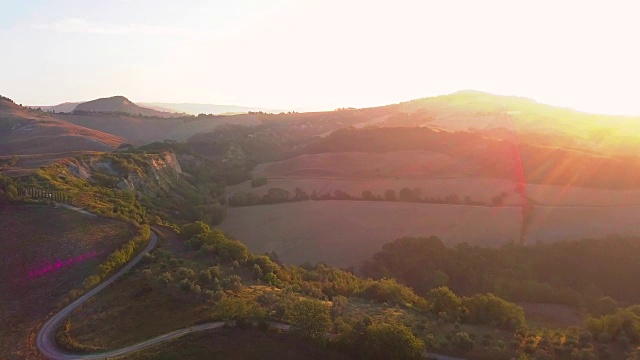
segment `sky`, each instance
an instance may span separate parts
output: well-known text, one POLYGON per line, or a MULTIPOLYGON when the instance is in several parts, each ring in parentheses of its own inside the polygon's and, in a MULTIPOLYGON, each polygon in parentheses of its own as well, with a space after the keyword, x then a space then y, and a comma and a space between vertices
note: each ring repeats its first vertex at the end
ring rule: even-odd
POLYGON ((229 104, 280 109, 331 110, 340 107, 362 107, 382 105, 470 89, 500 94, 530 97, 541 102, 596 113, 640 115, 640 23, 636 1, 544 0, 459 0, 423 1, 297 0, 169 1, 161 0, 0 0, 0 94, 26 105, 50 105, 122 94, 135 102, 179 102, 229 104))

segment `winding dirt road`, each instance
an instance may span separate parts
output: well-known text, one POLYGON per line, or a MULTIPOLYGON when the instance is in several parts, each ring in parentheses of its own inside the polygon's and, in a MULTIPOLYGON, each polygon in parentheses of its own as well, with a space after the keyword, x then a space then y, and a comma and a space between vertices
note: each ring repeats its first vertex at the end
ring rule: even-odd
MULTIPOLYGON (((80 306, 90 298, 114 282, 137 264, 138 264, 145 254, 151 251, 157 245, 157 235, 152 230, 150 236, 150 240, 146 247, 132 260, 108 279, 91 290, 64 308, 48 320, 39 331, 36 340, 37 347, 44 357, 51 360, 89 360, 106 359, 121 356, 139 351, 186 335, 191 333, 220 328, 224 327, 226 323, 221 321, 201 324, 181 329, 146 340, 120 349, 97 353, 89 354, 74 354, 68 353, 60 349, 57 344, 55 338, 56 332, 62 325, 64 321, 74 310, 80 306)), ((268 322, 271 327, 280 329, 286 331, 290 330, 290 325, 276 322, 268 322)), ((426 356, 440 360, 464 360, 436 354, 425 353, 426 356)))

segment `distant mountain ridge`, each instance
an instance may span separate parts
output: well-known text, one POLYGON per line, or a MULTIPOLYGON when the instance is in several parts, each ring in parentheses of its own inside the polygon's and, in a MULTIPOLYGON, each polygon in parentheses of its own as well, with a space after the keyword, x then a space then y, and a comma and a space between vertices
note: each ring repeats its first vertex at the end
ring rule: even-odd
POLYGON ((279 113, 285 111, 283 110, 262 108, 258 107, 252 107, 232 105, 205 104, 191 103, 168 103, 153 102, 149 103, 139 103, 142 105, 154 109, 162 111, 168 111, 183 112, 191 115, 208 114, 220 115, 221 114, 236 114, 252 112, 256 112, 279 113))
POLYGON ((77 105, 81 104, 83 102, 66 102, 57 105, 39 106, 29 106, 30 108, 35 109, 40 109, 43 111, 55 113, 63 113, 61 112, 68 113, 73 112, 77 105))

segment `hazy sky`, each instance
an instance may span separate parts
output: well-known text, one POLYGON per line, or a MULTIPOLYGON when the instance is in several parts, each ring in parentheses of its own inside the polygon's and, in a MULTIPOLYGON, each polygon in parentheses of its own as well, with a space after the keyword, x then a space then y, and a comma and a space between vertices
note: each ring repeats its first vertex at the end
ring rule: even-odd
POLYGON ((29 0, 0 0, 0 93, 24 104, 45 105, 122 94, 134 101, 191 102, 246 105, 279 108, 331 109, 346 106, 360 107, 385 104, 468 89, 531 97, 539 101, 594 112, 640 114, 640 25, 637 1, 503 0, 380 1, 322 0, 236 0, 230 1, 144 0, 115 1, 73 0, 47 1, 29 0))

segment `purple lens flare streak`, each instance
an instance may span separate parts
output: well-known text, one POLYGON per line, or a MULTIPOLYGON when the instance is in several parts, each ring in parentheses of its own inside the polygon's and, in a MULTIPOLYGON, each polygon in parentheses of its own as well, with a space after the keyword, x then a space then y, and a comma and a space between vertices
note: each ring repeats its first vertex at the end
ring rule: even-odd
POLYGON ((93 258, 97 256, 97 251, 93 251, 65 259, 57 260, 53 262, 48 262, 44 264, 40 265, 33 269, 28 272, 28 278, 31 279, 43 276, 47 274, 58 270, 64 267, 82 262, 83 261, 93 258))

